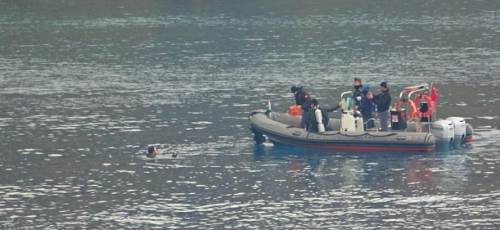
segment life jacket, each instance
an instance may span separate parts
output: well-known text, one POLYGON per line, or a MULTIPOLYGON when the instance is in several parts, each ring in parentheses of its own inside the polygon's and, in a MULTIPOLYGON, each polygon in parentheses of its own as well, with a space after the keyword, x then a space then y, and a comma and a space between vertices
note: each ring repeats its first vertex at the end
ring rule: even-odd
POLYGON ((300 105, 295 104, 288 106, 288 114, 292 115, 293 116, 299 116, 301 114, 302 110, 300 105))

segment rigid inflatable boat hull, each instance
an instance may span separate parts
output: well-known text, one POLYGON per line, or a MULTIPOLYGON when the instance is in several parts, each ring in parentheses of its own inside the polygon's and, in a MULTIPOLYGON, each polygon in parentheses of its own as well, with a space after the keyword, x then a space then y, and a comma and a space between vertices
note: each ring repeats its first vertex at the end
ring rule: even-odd
POLYGON ((404 132, 347 132, 329 131, 322 133, 312 133, 295 126, 296 120, 285 122, 282 119, 295 119, 285 116, 280 116, 280 114, 272 113, 270 117, 261 111, 257 111, 250 114, 251 129, 256 133, 265 135, 272 141, 278 143, 295 146, 305 147, 338 151, 386 151, 409 152, 432 152, 435 148, 435 141, 433 136, 428 133, 404 132))

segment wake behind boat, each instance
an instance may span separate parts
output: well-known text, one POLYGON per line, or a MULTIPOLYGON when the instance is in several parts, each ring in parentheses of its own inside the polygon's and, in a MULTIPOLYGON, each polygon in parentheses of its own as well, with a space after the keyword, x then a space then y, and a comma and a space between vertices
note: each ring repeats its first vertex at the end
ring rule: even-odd
MULTIPOLYGON (((438 148, 459 147, 472 140, 472 127, 465 123, 465 119, 458 117, 452 117, 431 122, 425 122, 415 121, 414 114, 416 110, 413 96, 426 91, 430 92, 431 85, 424 84, 416 86, 408 87, 403 89, 399 100, 394 103, 391 113, 391 129, 387 131, 379 131, 379 122, 374 122, 378 124, 374 128, 366 129, 362 117, 356 115, 352 98, 348 96, 352 92, 344 92, 341 96, 341 119, 330 118, 327 126, 321 132, 311 132, 301 128, 301 116, 287 113, 272 112, 270 107, 266 110, 258 110, 251 112, 249 117, 251 129, 254 135, 254 139, 258 145, 268 138, 272 143, 336 151, 386 151, 409 152, 431 152, 438 148), (406 106, 410 107, 407 113, 406 106)), ((317 117, 319 121, 323 119, 317 117)))

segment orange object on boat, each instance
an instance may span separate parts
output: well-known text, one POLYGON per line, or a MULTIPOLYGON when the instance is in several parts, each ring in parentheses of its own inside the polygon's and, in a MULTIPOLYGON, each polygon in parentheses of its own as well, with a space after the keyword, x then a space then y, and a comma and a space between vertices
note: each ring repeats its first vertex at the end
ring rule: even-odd
POLYGON ((414 104, 417 105, 418 109, 416 115, 419 117, 430 117, 432 114, 434 107, 434 102, 432 99, 432 97, 424 94, 422 94, 412 99, 414 100, 414 104), (428 107, 427 111, 423 112, 420 111, 421 108, 420 103, 421 100, 425 101, 428 107))
POLYGON ((415 103, 413 100, 408 100, 400 99, 396 101, 393 106, 394 107, 399 110, 401 106, 401 105, 406 104, 409 106, 408 111, 406 114, 406 120, 409 121, 413 120, 417 115, 418 117, 418 112, 419 112, 415 103))
POLYGON ((301 115, 301 106, 296 104, 295 104, 288 106, 288 114, 295 116, 301 115))

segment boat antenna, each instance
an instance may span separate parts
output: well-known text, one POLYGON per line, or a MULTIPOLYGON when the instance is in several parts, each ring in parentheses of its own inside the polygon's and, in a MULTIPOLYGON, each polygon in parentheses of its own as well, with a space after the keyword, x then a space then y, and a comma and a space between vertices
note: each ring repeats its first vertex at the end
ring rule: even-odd
POLYGON ((266 114, 270 117, 271 116, 272 108, 271 104, 271 100, 268 100, 266 114))

